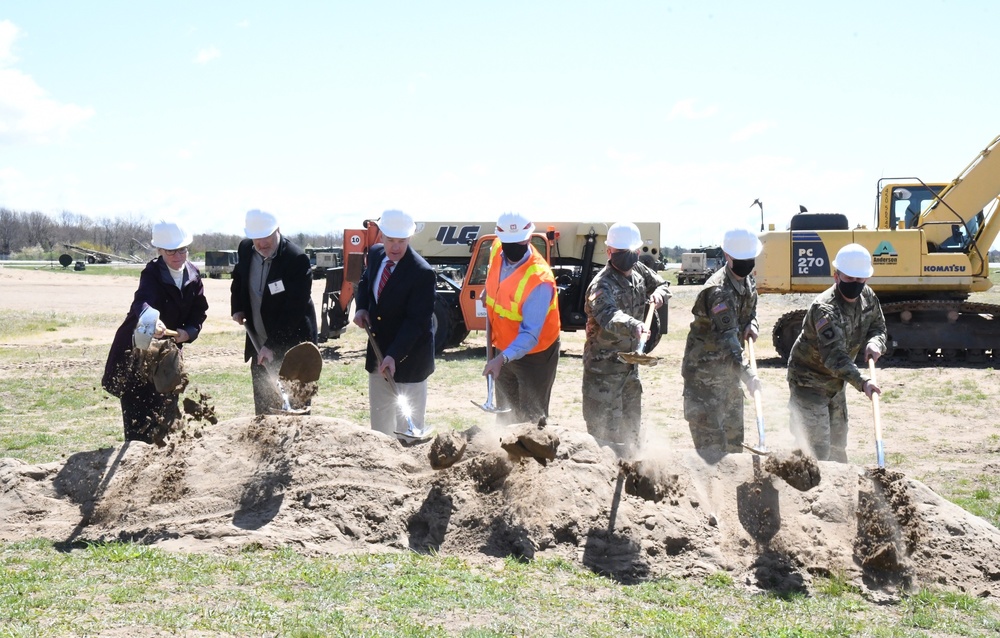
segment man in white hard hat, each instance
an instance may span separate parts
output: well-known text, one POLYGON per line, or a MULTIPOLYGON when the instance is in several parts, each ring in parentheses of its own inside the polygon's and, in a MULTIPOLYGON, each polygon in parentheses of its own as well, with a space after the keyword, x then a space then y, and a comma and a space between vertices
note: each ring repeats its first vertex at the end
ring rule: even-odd
POLYGON ((497 415, 497 421, 502 424, 533 422, 548 416, 549 402, 558 367, 561 323, 554 275, 544 256, 530 242, 535 225, 522 214, 509 211, 499 216, 496 226, 497 241, 493 244, 484 297, 495 356, 485 364, 483 375, 495 378, 498 407, 511 410, 497 415))
POLYGON ((763 247, 756 234, 742 227, 725 231, 722 246, 726 264, 708 279, 699 292, 692 309, 693 318, 687 338, 682 366, 682 376, 684 380, 684 412, 696 450, 704 459, 715 462, 725 454, 741 452, 744 439, 744 397, 740 387, 741 380, 751 393, 759 387, 759 381, 744 358, 744 344, 749 340, 756 341, 759 331, 756 315, 757 295, 753 274, 755 262, 763 247))
MULTIPOLYGON (((157 248, 158 257, 148 263, 140 275, 139 284, 128 314, 117 331, 109 353, 102 382, 103 387, 121 400, 125 440, 152 443, 162 446, 171 424, 181 418, 177 400, 184 381, 176 377, 182 373, 178 365, 172 369, 176 376, 164 388, 157 378, 138 375, 140 357, 166 356, 175 345, 178 349, 198 338, 207 314, 208 305, 200 272, 188 259, 188 249, 193 237, 176 223, 162 221, 153 225, 151 244, 157 248), (149 317, 152 330, 146 330, 144 343, 138 344, 140 336, 135 334, 144 317, 149 317), (168 340, 154 342, 152 338, 163 338, 169 328, 177 334, 168 340)), ((179 363, 179 356, 170 359, 179 363)))
POLYGON ((357 310, 353 319, 356 325, 369 328, 383 358, 380 364, 370 341, 366 353, 366 369, 369 374, 369 404, 372 429, 394 436, 407 445, 429 440, 432 429, 425 426, 427 394, 427 379, 434 370, 434 335, 431 328, 435 299, 435 275, 430 265, 408 245, 417 227, 411 216, 399 210, 386 210, 378 221, 382 242, 369 248, 365 270, 356 289, 355 299, 357 310), (395 395, 388 379, 392 379, 399 396, 395 395))
POLYGON ((865 360, 877 360, 886 351, 887 337, 885 321, 877 296, 866 284, 874 272, 871 256, 867 249, 858 244, 848 244, 839 250, 833 262, 835 284, 814 299, 803 321, 802 331, 790 351, 787 374, 790 393, 790 426, 799 443, 812 451, 818 460, 848 461, 846 450, 848 422, 845 388, 849 384, 869 397, 882 391, 855 362, 863 347, 865 360))
POLYGON ((583 413, 589 433, 600 442, 610 444, 618 455, 625 458, 632 457, 640 446, 641 402, 642 389, 637 365, 622 362, 618 357, 619 352, 634 352, 643 336, 648 334, 645 322, 646 314, 666 303, 670 296, 669 285, 662 277, 639 261, 643 240, 637 226, 629 222, 619 222, 609 228, 606 240, 606 265, 594 278, 588 287, 585 308, 587 319, 583 363, 583 413))
POLYGON ((250 363, 256 415, 267 414, 282 409, 283 402, 278 390, 275 376, 287 351, 300 343, 317 341, 316 316, 311 296, 312 272, 309 257, 304 251, 281 234, 277 219, 273 214, 255 209, 247 212, 245 220, 245 238, 238 247, 238 261, 232 273, 231 296, 231 318, 246 329, 244 356, 250 363))

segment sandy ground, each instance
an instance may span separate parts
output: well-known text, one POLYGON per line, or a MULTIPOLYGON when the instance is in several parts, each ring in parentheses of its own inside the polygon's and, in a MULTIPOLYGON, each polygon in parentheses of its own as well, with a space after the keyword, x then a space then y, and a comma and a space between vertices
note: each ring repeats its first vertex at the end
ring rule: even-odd
MULTIPOLYGON (((890 368, 879 371, 885 394, 882 413, 888 470, 875 470, 871 407, 858 392, 849 395, 852 424, 848 451, 853 464, 824 463, 795 455, 787 427, 787 390, 767 332, 776 317, 804 301, 796 297, 763 298, 759 314, 765 332, 758 346, 771 458, 741 453, 707 465, 692 450, 682 412, 679 366, 695 287, 679 287, 671 304, 670 332, 656 350, 661 365, 643 370, 646 445, 638 463, 624 465, 586 433, 580 410, 581 334, 566 334, 549 423, 542 431, 529 424, 501 431, 481 412, 473 429, 411 448, 343 419, 341 415, 366 405, 364 397, 322 397, 311 416, 254 418, 240 415, 212 425, 192 403, 185 423, 162 450, 139 443, 102 450, 66 450, 66 461, 37 466, 0 458, 0 540, 41 537, 62 541, 129 539, 185 551, 218 551, 258 543, 270 547, 292 544, 307 552, 432 551, 468 558, 560 556, 626 582, 664 575, 701 576, 723 569, 751 588, 806 591, 816 575, 842 574, 875 597, 931 583, 980 595, 1000 596, 1000 531, 936 494, 947 483, 997 473, 998 432, 991 411, 1000 383, 992 368, 890 368)), ((100 312, 128 307, 135 285, 135 277, 91 277, 0 268, 0 309, 100 312)), ((211 309, 206 331, 233 332, 233 347, 199 352, 196 342, 185 355, 191 376, 208 365, 240 365, 238 328, 228 318, 228 280, 206 280, 211 309)), ((457 388, 431 378, 429 422, 485 399, 485 386, 473 362, 467 383, 457 388)), ((324 345, 328 374, 337 374, 337 365, 364 365, 359 339, 324 345)), ((53 341, 52 333, 13 338, 0 331, 0 351, 53 341)), ((465 349, 446 353, 446 358, 482 360, 482 335, 471 335, 465 349)), ((118 323, 84 330, 96 343, 108 344, 118 323)), ((747 401, 747 442, 756 442, 752 402, 747 401)), ((0 366, 0 378, 20 374, 18 366, 0 366)), ((78 328, 69 327, 54 337, 67 340, 78 328)), ((58 366, 58 348, 51 359, 35 366, 58 366)), ((318 308, 322 285, 313 286, 318 308)))

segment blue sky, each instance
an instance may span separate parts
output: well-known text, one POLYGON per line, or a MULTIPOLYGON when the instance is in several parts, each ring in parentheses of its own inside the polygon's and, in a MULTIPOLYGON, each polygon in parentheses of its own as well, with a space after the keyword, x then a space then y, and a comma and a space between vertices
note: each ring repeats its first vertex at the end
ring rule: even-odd
POLYGON ((997 73, 1000 3, 927 1, 822 3, 726 1, 672 2, 177 2, 164 3, 0 1, 0 206, 56 214, 64 209, 96 218, 128 215, 176 219, 193 231, 241 233, 246 209, 261 208, 277 213, 285 231, 323 233, 354 226, 390 207, 406 210, 420 220, 490 220, 511 209, 538 220, 661 221, 661 244, 689 246, 718 242, 725 228, 738 225, 759 229, 760 213, 750 202, 762 199, 766 221, 782 229, 801 203, 814 212, 844 212, 853 223, 872 223, 878 178, 913 175, 928 181, 951 181, 1000 130, 997 73))

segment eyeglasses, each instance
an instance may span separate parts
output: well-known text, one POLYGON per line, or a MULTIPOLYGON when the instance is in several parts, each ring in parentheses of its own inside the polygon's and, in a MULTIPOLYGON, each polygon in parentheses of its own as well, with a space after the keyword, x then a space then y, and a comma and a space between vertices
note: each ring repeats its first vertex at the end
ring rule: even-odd
POLYGON ((188 252, 188 248, 186 247, 175 249, 163 249, 164 254, 170 256, 174 256, 180 254, 186 255, 188 252))

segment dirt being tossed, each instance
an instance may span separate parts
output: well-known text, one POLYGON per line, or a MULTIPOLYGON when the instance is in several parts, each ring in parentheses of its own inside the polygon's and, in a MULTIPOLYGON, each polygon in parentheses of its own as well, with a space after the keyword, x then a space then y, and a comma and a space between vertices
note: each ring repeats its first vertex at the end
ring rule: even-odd
POLYGON ((625 465, 586 433, 549 424, 542 431, 559 442, 544 466, 533 457, 514 458, 500 445, 514 430, 489 427, 443 437, 431 444, 404 448, 394 439, 338 419, 313 416, 265 416, 217 423, 187 421, 162 450, 140 443, 74 454, 64 462, 35 466, 0 458, 0 540, 44 537, 58 541, 130 540, 166 548, 202 551, 237 550, 252 544, 270 547, 290 546, 314 554, 362 551, 432 551, 473 561, 503 557, 560 557, 627 583, 660 576, 701 577, 722 570, 749 588, 808 591, 816 575, 841 574, 868 592, 934 584, 978 595, 1000 595, 1000 531, 945 500, 920 483, 893 472, 866 472, 856 466, 819 462, 822 480, 805 491, 768 471, 760 456, 735 453, 708 465, 693 451, 648 450, 645 457, 625 465))

